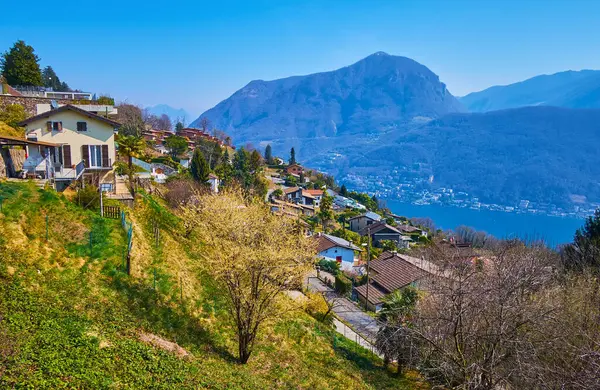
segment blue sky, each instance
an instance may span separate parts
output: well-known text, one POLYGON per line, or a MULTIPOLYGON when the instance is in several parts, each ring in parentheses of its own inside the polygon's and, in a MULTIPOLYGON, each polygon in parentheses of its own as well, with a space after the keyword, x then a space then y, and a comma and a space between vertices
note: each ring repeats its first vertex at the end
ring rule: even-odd
POLYGON ((108 93, 117 99, 143 105, 163 103, 184 108, 195 116, 224 99, 253 79, 271 79, 330 70, 345 66, 377 51, 410 57, 427 66, 439 76, 453 94, 461 95, 493 85, 510 83, 540 74, 572 69, 600 69, 600 2, 592 0, 511 0, 449 1, 406 0, 384 1, 311 1, 160 1, 42 1, 30 0, 26 2, 6 1, 0 6, 0 52, 8 49, 16 39, 22 39, 33 46, 45 65, 51 64, 59 76, 73 87, 99 93, 108 93))

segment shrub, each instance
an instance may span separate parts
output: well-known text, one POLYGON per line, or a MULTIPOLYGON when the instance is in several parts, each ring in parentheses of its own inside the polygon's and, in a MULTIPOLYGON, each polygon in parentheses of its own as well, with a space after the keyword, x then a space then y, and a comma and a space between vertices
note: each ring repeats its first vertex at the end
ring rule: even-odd
POLYGON ((343 274, 343 273, 339 272, 335 275, 335 291, 342 295, 347 295, 351 293, 352 289, 352 281, 348 278, 343 274))
POLYGON ((320 268, 320 269, 333 275, 335 275, 339 272, 340 268, 340 265, 335 261, 323 259, 321 259, 318 264, 320 268))
POLYGON ((95 210, 100 208, 100 201, 99 192, 98 188, 92 185, 86 185, 85 187, 81 188, 77 191, 77 195, 74 200, 77 204, 83 208, 95 210))

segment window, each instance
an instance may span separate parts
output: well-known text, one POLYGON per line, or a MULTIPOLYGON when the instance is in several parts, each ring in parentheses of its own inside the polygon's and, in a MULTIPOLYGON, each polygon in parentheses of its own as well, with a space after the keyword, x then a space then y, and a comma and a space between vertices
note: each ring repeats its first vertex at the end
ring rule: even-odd
POLYGON ((336 256, 336 261, 337 263, 341 263, 342 261, 342 256, 336 256))
POLYGON ((100 167, 102 166, 102 162, 101 145, 89 145, 89 160, 90 158, 89 166, 92 167, 100 167))
POLYGON ((87 131, 87 122, 77 122, 77 130, 78 132, 82 132, 87 131))
POLYGON ((101 191, 104 192, 112 192, 113 188, 113 184, 111 183, 102 183, 101 186, 101 191))
POLYGON ((54 131, 58 132, 62 131, 62 122, 51 122, 52 124, 52 131, 54 131))

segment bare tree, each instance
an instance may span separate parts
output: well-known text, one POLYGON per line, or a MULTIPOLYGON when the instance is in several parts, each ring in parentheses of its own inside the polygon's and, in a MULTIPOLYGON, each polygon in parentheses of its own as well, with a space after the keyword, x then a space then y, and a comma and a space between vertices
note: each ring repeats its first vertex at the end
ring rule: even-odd
POLYGON ((162 114, 157 120, 156 127, 157 129, 165 131, 172 131, 172 123, 168 115, 164 114, 162 114))
POLYGON ((200 126, 203 132, 207 134, 209 134, 208 133, 210 126, 211 123, 209 119, 205 117, 202 117, 200 121, 200 126))
POLYGON ((122 125, 119 131, 120 134, 126 135, 130 135, 138 137, 140 136, 144 130, 144 123, 142 111, 140 107, 131 104, 125 103, 121 103, 117 106, 118 110, 118 116, 117 121, 121 123, 122 125))
POLYGON ((519 367, 519 357, 535 353, 535 347, 529 341, 529 336, 544 327, 552 317, 554 308, 539 304, 539 297, 553 282, 553 270, 557 263, 556 255, 544 247, 528 248, 519 242, 507 243, 489 258, 474 264, 468 261, 447 261, 446 274, 451 278, 430 283, 428 296, 421 301, 415 314, 410 332, 415 344, 419 345, 419 365, 425 375, 448 386, 469 389, 491 389, 511 384, 519 367))

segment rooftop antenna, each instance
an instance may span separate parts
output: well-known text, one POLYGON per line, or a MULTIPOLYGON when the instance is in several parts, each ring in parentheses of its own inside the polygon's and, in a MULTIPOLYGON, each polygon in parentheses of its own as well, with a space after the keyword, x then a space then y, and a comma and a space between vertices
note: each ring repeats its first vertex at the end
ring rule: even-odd
POLYGON ((51 99, 50 104, 52 110, 59 108, 58 103, 57 104, 56 100, 52 100, 51 99))

